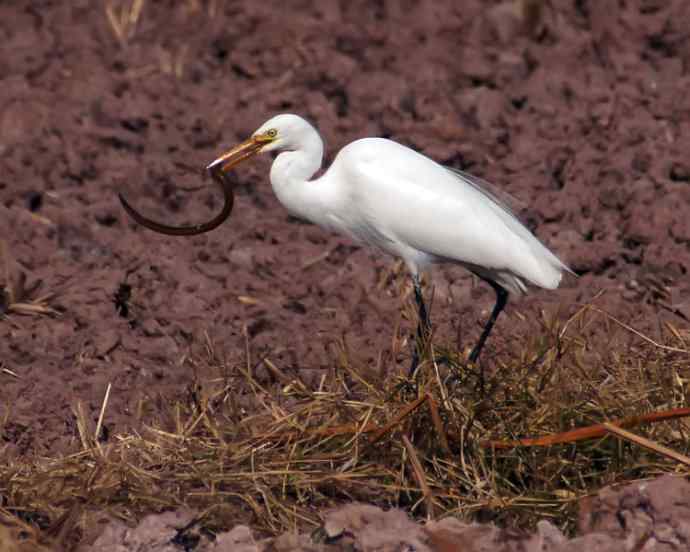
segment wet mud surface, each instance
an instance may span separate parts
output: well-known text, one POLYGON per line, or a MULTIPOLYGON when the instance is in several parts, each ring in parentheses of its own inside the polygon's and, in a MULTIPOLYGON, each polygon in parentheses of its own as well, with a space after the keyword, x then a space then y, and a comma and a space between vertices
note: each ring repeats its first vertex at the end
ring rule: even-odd
MULTIPOLYGON (((536 330, 539 311, 561 318, 604 290, 597 304, 653 337, 664 320, 685 328, 690 311, 689 257, 690 231, 690 48, 687 35, 690 7, 686 1, 552 2, 537 22, 517 15, 513 4, 476 1, 461 2, 215 2, 147 2, 135 23, 113 25, 103 4, 92 2, 3 2, 0 12, 0 237, 3 242, 3 309, 25 273, 29 300, 50 292, 48 303, 60 316, 30 316, 7 313, 0 321, 0 403, 9 409, 0 444, 6 458, 68 453, 80 448, 73 410, 79 400, 95 421, 108 383, 112 386, 104 425, 110 435, 128 429, 187 392, 197 378, 222 377, 193 360, 211 352, 228 367, 250 363, 263 385, 278 385, 260 359, 268 358, 286 374, 297 372, 314 381, 336 365, 344 349, 352 364, 398 373, 409 363, 409 347, 393 345, 409 335, 414 324, 404 316, 411 290, 402 267, 373 251, 289 217, 271 193, 268 156, 237 169, 238 198, 231 220, 211 234, 181 239, 156 235, 128 221, 117 200, 118 191, 150 216, 176 223, 201 222, 220 209, 222 197, 212 185, 200 189, 199 168, 278 112, 295 112, 313 121, 327 142, 327 163, 344 144, 363 136, 389 136, 445 163, 483 177, 515 196, 525 205, 521 215, 538 236, 580 275, 555 292, 537 291, 510 304, 486 347, 484 362, 520 343, 515 337, 536 330)), ((493 303, 493 292, 458 267, 436 267, 433 272, 435 341, 470 348, 493 303)))

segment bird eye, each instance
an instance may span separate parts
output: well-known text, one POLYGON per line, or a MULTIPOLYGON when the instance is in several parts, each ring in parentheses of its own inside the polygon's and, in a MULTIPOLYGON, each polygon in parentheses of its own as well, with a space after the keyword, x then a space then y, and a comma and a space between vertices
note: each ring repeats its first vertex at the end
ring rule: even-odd
POLYGON ((271 129, 267 131, 267 135, 271 138, 275 138, 277 135, 277 130, 275 129, 271 129))

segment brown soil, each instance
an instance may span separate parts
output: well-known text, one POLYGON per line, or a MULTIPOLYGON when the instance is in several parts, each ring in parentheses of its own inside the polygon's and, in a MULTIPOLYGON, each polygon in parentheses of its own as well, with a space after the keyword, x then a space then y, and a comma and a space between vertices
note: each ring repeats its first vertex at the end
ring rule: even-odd
MULTIPOLYGON (((80 400, 95 421, 108 383, 113 385, 103 426, 110 435, 134 428, 190 389, 198 377, 216 377, 185 360, 208 346, 225 364, 256 363, 256 378, 267 386, 278 383, 259 360, 267 357, 287 374, 298 370, 313 381, 332 368, 345 347, 352 363, 398 373, 409 363, 408 349, 390 345, 413 328, 402 312, 410 292, 403 269, 375 253, 287 216, 267 185, 269 158, 247 165, 237 172, 240 193, 230 222, 210 234, 185 240, 157 235, 136 226, 123 213, 115 195, 119 191, 152 216, 177 223, 208 219, 221 205, 213 187, 194 193, 181 189, 200 185, 196 170, 278 111, 296 112, 315 122, 328 144, 328 161, 341 146, 360 136, 387 136, 416 148, 439 161, 472 172, 502 186, 528 206, 523 214, 530 227, 581 276, 556 292, 537 292, 510 305, 485 350, 485 365, 533 327, 540 309, 559 317, 604 291, 597 304, 655 337, 664 320, 685 328, 690 312, 688 245, 690 241, 690 95, 689 3, 684 0, 624 2, 551 2, 539 19, 519 18, 512 3, 440 2, 145 2, 136 24, 114 28, 102 4, 81 0, 69 2, 3 2, 0 7, 0 238, 4 243, 1 278, 6 290, 39 286, 24 302, 52 293, 46 304, 60 316, 23 316, 10 312, 0 320, 0 402, 9 414, 0 427, 0 454, 7 459, 71 453, 81 447, 73 409, 80 400)), ((435 341, 470 347, 493 302, 493 293, 462 270, 444 267, 433 271, 435 341)), ((131 2, 113 2, 115 16, 131 2)), ((0 305, 7 311, 7 290, 0 305)))

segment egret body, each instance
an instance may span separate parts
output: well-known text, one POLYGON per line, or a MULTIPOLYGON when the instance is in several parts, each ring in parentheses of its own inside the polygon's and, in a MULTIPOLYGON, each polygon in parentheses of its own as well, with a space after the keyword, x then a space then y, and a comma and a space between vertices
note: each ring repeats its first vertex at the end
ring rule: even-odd
MULTIPOLYGON (((380 138, 363 138, 349 144, 340 151, 330 167, 321 177, 310 180, 321 167, 323 155, 323 141, 313 126, 295 114, 280 114, 267 121, 247 140, 212 162, 206 169, 219 178, 240 161, 261 152, 280 152, 271 166, 270 181, 277 199, 295 216, 402 258, 411 273, 419 312, 418 335, 422 341, 428 336, 430 326, 420 287, 420 273, 433 263, 454 263, 463 266, 491 285, 497 294, 497 300, 491 315, 469 359, 475 363, 497 317, 506 304, 509 293, 524 294, 528 285, 549 289, 557 288, 567 267, 524 226, 512 212, 470 176, 445 167, 417 152, 391 140, 380 138)), ((160 232, 182 234, 194 234, 207 231, 229 216, 232 196, 226 185, 226 205, 222 213, 211 222, 195 227, 169 227, 146 219, 134 211, 120 195, 126 210, 141 223, 160 232)), ((410 372, 419 364, 416 348, 410 372)))

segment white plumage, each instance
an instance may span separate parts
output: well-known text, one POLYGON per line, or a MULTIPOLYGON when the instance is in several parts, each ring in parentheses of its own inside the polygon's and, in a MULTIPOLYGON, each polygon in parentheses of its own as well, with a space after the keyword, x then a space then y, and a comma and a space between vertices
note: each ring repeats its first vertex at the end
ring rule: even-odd
POLYGON ((464 177, 445 168, 413 150, 387 139, 365 138, 349 144, 339 153, 328 172, 313 182, 291 183, 286 172, 271 170, 271 179, 276 195, 293 214, 375 246, 404 259, 412 274, 416 275, 431 262, 456 262, 496 282, 511 292, 520 293, 526 291, 525 283, 554 290, 558 285, 565 265, 504 207, 464 177))

